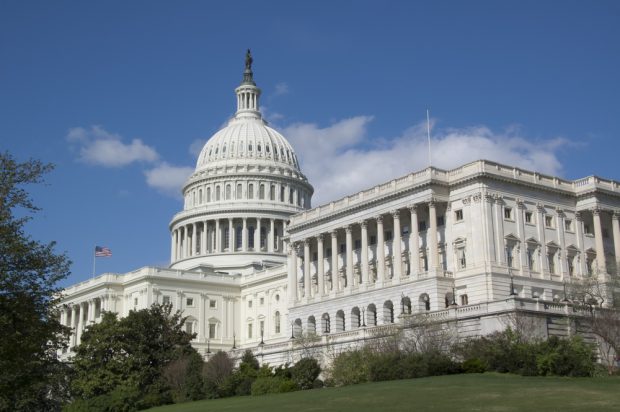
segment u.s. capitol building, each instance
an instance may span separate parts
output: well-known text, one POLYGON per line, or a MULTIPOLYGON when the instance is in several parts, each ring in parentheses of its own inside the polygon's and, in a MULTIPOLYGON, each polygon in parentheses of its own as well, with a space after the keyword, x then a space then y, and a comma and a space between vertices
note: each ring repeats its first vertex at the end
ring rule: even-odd
POLYGON ((186 329, 196 334, 194 345, 202 355, 219 350, 254 349, 264 361, 275 363, 288 360, 296 336, 317 335, 316 344, 353 346, 375 332, 403 324, 407 317, 423 312, 436 321, 454 322, 460 336, 482 335, 506 327, 501 317, 519 310, 541 316, 547 334, 570 335, 571 323, 567 321, 566 284, 575 279, 595 275, 603 279, 620 266, 620 183, 593 176, 571 181, 481 159, 449 171, 428 167, 312 209, 313 187, 300 169, 298 158, 287 139, 263 121, 259 108, 260 89, 255 84, 249 57, 241 85, 236 88, 237 112, 227 125, 208 140, 198 158, 196 168, 183 187, 184 208, 171 219, 171 262, 168 268, 146 267, 124 274, 107 273, 67 288, 62 303, 61 322, 74 329, 70 345, 78 345, 84 327, 100 319, 102 311, 113 311, 123 316, 132 310, 145 308, 156 302, 172 304, 187 316, 186 329))

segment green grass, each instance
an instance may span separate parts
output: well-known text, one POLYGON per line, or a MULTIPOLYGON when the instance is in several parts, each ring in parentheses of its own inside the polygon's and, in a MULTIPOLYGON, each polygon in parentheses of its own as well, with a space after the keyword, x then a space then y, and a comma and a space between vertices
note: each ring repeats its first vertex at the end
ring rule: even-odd
POLYGON ((154 412, 230 411, 234 412, 287 411, 301 412, 318 411, 350 411, 354 412, 373 411, 439 411, 444 412, 459 411, 527 411, 531 412, 554 411, 620 411, 620 378, 584 378, 528 377, 490 373, 482 374, 456 375, 364 384, 338 388, 329 388, 263 396, 251 396, 201 401, 150 409, 154 412))

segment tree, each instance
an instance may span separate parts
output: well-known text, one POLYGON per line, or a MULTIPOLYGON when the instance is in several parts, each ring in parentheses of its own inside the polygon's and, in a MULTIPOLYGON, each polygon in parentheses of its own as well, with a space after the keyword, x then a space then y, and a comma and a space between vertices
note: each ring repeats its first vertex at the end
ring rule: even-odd
MULTIPOLYGON (((118 397, 125 397, 124 402, 137 408, 143 408, 173 402, 173 393, 169 383, 166 379, 165 369, 174 361, 189 355, 187 367, 191 364, 192 356, 195 352, 190 343, 194 335, 189 334, 183 330, 184 319, 179 311, 173 314, 171 305, 154 304, 150 308, 137 311, 131 311, 127 317, 120 319, 114 313, 104 312, 101 322, 87 327, 83 334, 74 359, 74 378, 71 385, 72 391, 79 405, 90 402, 101 403, 101 398, 116 401, 118 397)), ((200 372, 202 365, 192 366, 191 370, 200 372)), ((188 375, 182 379, 187 382, 188 375)), ((193 393, 187 397, 196 397, 193 393)))
POLYGON ((54 168, 50 165, 32 159, 21 163, 5 152, 0 154, 0 337, 0 410, 58 410, 66 395, 65 365, 56 358, 57 351, 67 346, 69 329, 60 324, 57 307, 61 289, 57 283, 69 275, 70 262, 65 255, 54 253, 55 242, 44 244, 32 239, 25 231, 25 224, 31 219, 31 215, 38 210, 24 186, 43 183, 43 176, 54 168))

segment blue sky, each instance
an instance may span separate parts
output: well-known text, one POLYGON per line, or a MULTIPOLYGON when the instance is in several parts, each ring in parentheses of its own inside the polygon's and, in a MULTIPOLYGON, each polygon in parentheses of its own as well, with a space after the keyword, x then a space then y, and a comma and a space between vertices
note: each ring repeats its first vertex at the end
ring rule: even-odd
POLYGON ((619 180, 620 126, 620 1, 425 1, 201 2, 109 1, 105 2, 15 1, 0 1, 0 150, 7 150, 20 159, 32 157, 57 164, 46 185, 32 190, 42 210, 28 226, 35 239, 56 241, 75 263, 68 285, 91 277, 93 245, 110 246, 114 257, 97 260, 97 271, 127 272, 145 265, 167 265, 170 253, 168 223, 182 205, 175 186, 195 164, 196 150, 235 113, 233 90, 241 80, 245 48, 253 50, 255 79, 263 91, 262 102, 266 118, 292 142, 315 189, 315 205, 426 165, 424 138, 425 109, 430 108, 433 128, 433 163, 448 168, 481 156, 574 179, 592 174, 619 180))

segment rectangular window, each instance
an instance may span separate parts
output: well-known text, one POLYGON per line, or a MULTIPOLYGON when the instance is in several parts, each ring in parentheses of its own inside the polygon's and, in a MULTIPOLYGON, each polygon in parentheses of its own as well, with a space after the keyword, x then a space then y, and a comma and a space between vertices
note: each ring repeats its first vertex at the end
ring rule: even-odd
POLYGON ((529 224, 533 223, 532 222, 532 212, 525 212, 525 222, 529 224))
POLYGON ((548 228, 553 228, 553 217, 551 216, 546 215, 545 218, 545 226, 548 228))
POLYGON ((391 241, 392 239, 392 232, 390 231, 386 231, 385 234, 385 240, 387 241, 391 241))
POLYGON ((584 233, 588 235, 592 235, 592 233, 591 228, 589 224, 584 224, 584 233))
POLYGON ((137 306, 138 304, 138 298, 134 298, 134 306, 137 306))
POLYGON ((167 305, 170 304, 170 296, 165 295, 164 297, 163 295, 163 301, 162 299, 163 304, 167 305))
POLYGON ((346 245, 345 243, 341 243, 340 246, 340 253, 345 253, 346 249, 346 245))
POLYGON ((437 219, 437 225, 440 226, 444 226, 445 222, 444 220, 444 216, 442 215, 443 216, 438 216, 437 219))
POLYGON ((410 231, 409 230, 409 226, 405 225, 404 227, 403 225, 402 231, 402 235, 404 236, 408 235, 410 231))
POLYGON ((376 237, 375 235, 371 235, 370 238, 370 243, 371 245, 375 245, 376 243, 376 237))
POLYGON ((461 301, 461 305, 464 306, 464 305, 468 305, 468 295, 466 294, 464 294, 460 296, 461 301))
POLYGON ((264 305, 264 297, 260 297, 260 298, 259 302, 261 306, 264 305))
POLYGON ((253 324, 249 323, 251 324, 248 324, 247 335, 248 335, 248 339, 251 339, 252 337, 253 328, 253 324))
POLYGON ((361 247, 361 240, 357 239, 356 239, 354 243, 354 248, 356 249, 360 249, 361 247))
POLYGON ((194 299, 192 298, 187 298, 186 301, 186 306, 191 307, 193 307, 194 303, 194 299))
POLYGON ((248 300, 248 308, 252 308, 252 300, 248 300))
POLYGON ((565 231, 572 232, 572 220, 568 219, 567 218, 564 222, 564 225, 565 231))
POLYGON ((191 322, 186 322, 185 325, 186 332, 191 335, 192 333, 193 335, 193 323, 191 322))
POLYGON ((209 338, 211 339, 215 339, 216 337, 216 324, 211 323, 210 325, 209 323, 209 338))
POLYGON ((329 247, 326 251, 326 257, 329 257, 327 258, 331 257, 332 253, 332 249, 330 248, 329 247))
POLYGON ((508 207, 504 207, 504 218, 510 220, 512 220, 512 208, 508 207))
POLYGON ((463 220, 463 210, 461 209, 455 211, 455 221, 457 221, 458 222, 463 220))
POLYGON ((534 250, 530 249, 527 249, 527 259, 528 269, 530 270, 534 270, 534 250))
POLYGON ((313 252, 313 256, 312 260, 315 261, 319 260, 318 259, 318 254, 317 252, 313 252))
POLYGON ((418 224, 418 230, 421 232, 426 230, 427 229, 426 222, 424 221, 420 221, 418 224))
POLYGON ((264 322, 262 319, 260 322, 260 329, 261 335, 264 334, 264 322))
POLYGON ((214 300, 210 300, 209 303, 209 307, 213 309, 217 307, 216 301, 214 300))

